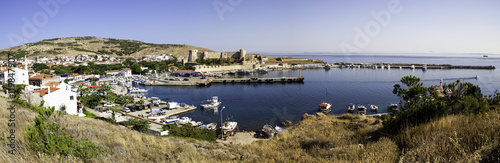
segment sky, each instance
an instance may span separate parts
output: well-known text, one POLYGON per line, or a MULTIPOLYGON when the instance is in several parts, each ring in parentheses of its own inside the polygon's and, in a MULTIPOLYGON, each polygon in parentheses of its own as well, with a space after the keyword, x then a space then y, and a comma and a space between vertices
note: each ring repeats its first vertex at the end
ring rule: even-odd
POLYGON ((0 49, 6 48, 53 38, 84 36, 93 36, 106 38, 129 39, 158 44, 185 44, 202 47, 218 51, 234 51, 245 48, 248 52, 267 53, 292 53, 315 52, 350 53, 481 53, 500 54, 500 1, 496 0, 326 0, 307 1, 303 0, 154 0, 146 1, 124 0, 87 0, 83 1, 69 0, 1 0, 0 5, 0 49))

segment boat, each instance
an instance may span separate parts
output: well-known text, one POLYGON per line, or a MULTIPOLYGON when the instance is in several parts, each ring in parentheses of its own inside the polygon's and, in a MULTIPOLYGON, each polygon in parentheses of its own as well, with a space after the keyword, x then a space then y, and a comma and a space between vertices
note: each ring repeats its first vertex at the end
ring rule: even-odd
POLYGON ((355 106, 353 103, 350 103, 348 106, 348 111, 349 113, 353 113, 354 112, 355 106))
POLYGON ((266 74, 269 72, 267 70, 263 69, 259 69, 258 68, 257 73, 262 74, 266 74))
POLYGON ((391 104, 388 109, 389 112, 395 112, 399 111, 398 104, 391 104))
POLYGON ((358 105, 358 114, 365 115, 367 108, 363 105, 358 105))
POLYGON ((217 123, 213 122, 215 123, 212 123, 204 125, 199 126, 198 128, 203 129, 213 130, 217 128, 216 127, 217 123))
POLYGON ((233 122, 229 121, 230 122, 224 122, 221 127, 224 131, 230 131, 234 130, 237 126, 237 122, 233 122))
POLYGON ((483 57, 488 57, 488 55, 483 55, 483 57))
POLYGON ((181 117, 177 122, 176 120, 176 124, 185 124, 190 123, 192 119, 188 117, 181 117))
POLYGON ((373 111, 377 111, 378 110, 378 106, 374 105, 370 105, 370 110, 373 111))
POLYGON ((236 72, 238 76, 239 75, 249 75, 250 73, 250 72, 240 69, 236 72))
POLYGON ((208 104, 202 104, 200 105, 203 109, 212 108, 218 107, 221 103, 222 102, 218 101, 218 97, 216 96, 212 96, 212 99, 210 100, 206 100, 212 102, 208 104))
POLYGON ((331 112, 332 103, 327 102, 327 89, 325 92, 325 101, 323 101, 323 102, 319 104, 319 108, 318 110, 324 113, 327 113, 331 112))
POLYGON ((180 120, 180 118, 170 118, 172 119, 167 119, 163 121, 166 123, 172 123, 176 122, 180 120))
POLYGON ((130 94, 144 94, 148 92, 148 90, 136 88, 134 87, 132 87, 129 91, 130 94))
POLYGON ((324 67, 325 70, 330 70, 331 68, 331 66, 327 65, 325 66, 324 67))

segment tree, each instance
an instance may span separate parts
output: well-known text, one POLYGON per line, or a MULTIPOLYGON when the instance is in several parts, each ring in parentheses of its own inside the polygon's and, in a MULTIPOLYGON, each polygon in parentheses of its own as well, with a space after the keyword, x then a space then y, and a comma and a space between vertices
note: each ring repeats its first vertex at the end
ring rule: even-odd
POLYGON ((32 65, 32 69, 36 72, 37 72, 44 69, 50 69, 50 67, 43 63, 35 63, 32 65))
POLYGON ((401 83, 403 83, 405 87, 401 87, 401 85, 397 84, 394 85, 393 95, 394 94, 395 94, 403 100, 400 103, 402 107, 400 108, 404 109, 408 109, 415 105, 424 102, 427 98, 428 96, 427 91, 428 93, 428 89, 427 87, 423 87, 423 83, 420 83, 420 78, 410 75, 411 76, 406 76, 401 79, 401 83))
POLYGON ((131 126, 132 128, 133 129, 142 132, 148 132, 150 127, 150 122, 146 120, 133 118, 130 118, 126 123, 127 126, 131 126))

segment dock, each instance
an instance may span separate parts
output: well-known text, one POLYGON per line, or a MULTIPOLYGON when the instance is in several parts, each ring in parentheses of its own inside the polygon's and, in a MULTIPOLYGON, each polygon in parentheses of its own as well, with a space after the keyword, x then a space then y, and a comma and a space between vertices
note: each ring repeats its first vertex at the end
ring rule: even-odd
POLYGON ((214 83, 303 83, 304 79, 303 77, 282 77, 278 78, 222 78, 212 79, 211 82, 214 83))
POLYGON ((332 68, 372 68, 376 69, 379 68, 383 69, 385 68, 389 69, 393 68, 406 69, 487 69, 491 70, 496 68, 493 66, 471 66, 461 65, 439 64, 422 64, 400 63, 348 63, 343 62, 339 63, 335 63, 330 65, 332 68))
POLYGON ((160 80, 156 80, 153 82, 148 83, 144 83, 141 85, 150 86, 208 86, 214 83, 269 83, 303 83, 304 79, 304 77, 288 77, 266 78, 258 78, 254 77, 256 78, 214 78, 199 80, 195 78, 190 78, 190 80, 188 81, 172 81, 160 80))

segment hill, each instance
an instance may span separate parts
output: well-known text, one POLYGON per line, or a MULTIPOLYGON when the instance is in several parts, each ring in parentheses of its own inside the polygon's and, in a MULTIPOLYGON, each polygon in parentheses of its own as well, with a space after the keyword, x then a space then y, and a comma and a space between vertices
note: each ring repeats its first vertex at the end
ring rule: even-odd
POLYGON ((44 40, 34 43, 30 43, 23 45, 0 50, 0 58, 3 59, 7 58, 7 53, 9 52, 15 54, 18 58, 26 55, 27 57, 42 56, 50 57, 53 56, 75 56, 79 54, 95 55, 96 54, 105 54, 116 57, 122 57, 126 58, 135 56, 139 56, 157 54, 170 54, 177 56, 188 55, 190 49, 196 49, 199 51, 208 51, 213 51, 205 48, 182 44, 155 44, 132 40, 125 40, 108 38, 92 37, 70 37, 66 38, 57 38, 44 40))

